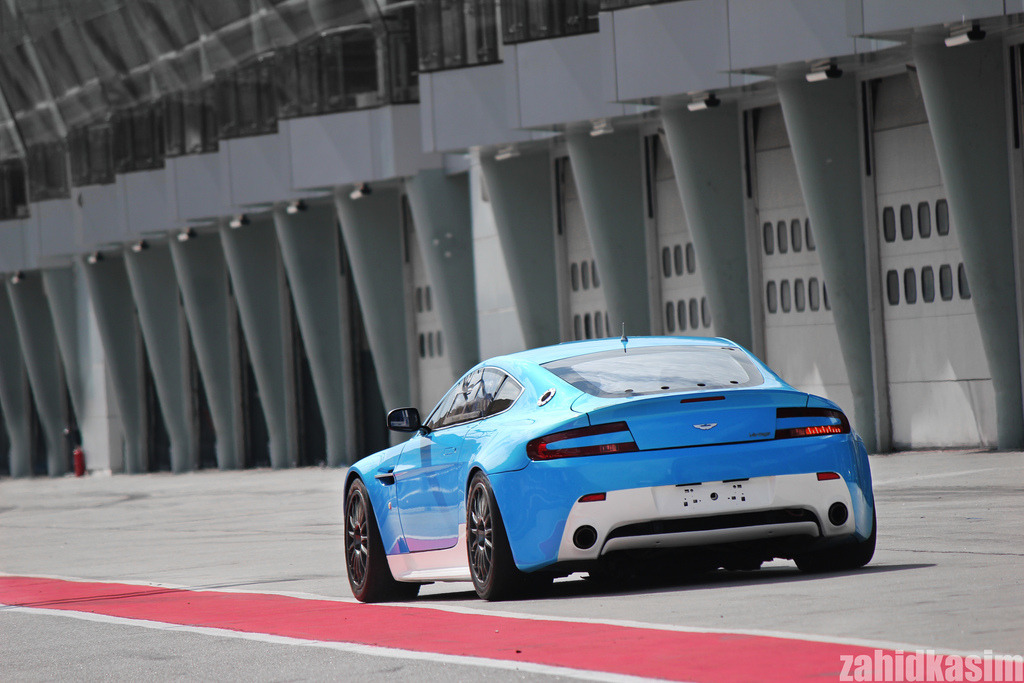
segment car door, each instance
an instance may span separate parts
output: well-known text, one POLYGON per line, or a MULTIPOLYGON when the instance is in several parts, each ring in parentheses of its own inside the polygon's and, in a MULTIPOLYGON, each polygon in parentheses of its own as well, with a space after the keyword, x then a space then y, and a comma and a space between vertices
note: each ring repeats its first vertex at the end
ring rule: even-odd
POLYGON ((486 395, 483 388, 482 371, 476 370, 469 373, 456 384, 428 420, 426 433, 419 433, 408 442, 394 471, 397 502, 402 527, 408 548, 411 552, 449 548, 457 543, 459 525, 464 522, 464 486, 468 464, 475 441, 466 442, 465 436, 486 409, 486 395))

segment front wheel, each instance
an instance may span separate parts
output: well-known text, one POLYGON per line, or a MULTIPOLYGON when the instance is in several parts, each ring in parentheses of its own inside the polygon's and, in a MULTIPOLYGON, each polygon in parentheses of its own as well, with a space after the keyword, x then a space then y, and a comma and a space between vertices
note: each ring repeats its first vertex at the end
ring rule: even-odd
POLYGON ((794 557, 794 561, 799 569, 805 572, 828 572, 852 570, 865 566, 872 558, 876 547, 877 527, 876 517, 873 513, 872 531, 869 537, 862 541, 858 541, 834 548, 829 548, 794 557))
POLYGON ((361 602, 378 602, 411 599, 417 595, 421 584, 399 582, 394 579, 388 566, 374 513, 365 486, 361 480, 355 479, 349 486, 345 500, 345 560, 349 582, 354 596, 361 602))
POLYGON ((523 590, 531 588, 535 582, 530 580, 533 575, 522 573, 515 565, 501 515, 492 490, 486 477, 479 472, 472 478, 467 496, 467 548, 469 565, 474 587, 479 597, 491 601, 504 600, 523 590))

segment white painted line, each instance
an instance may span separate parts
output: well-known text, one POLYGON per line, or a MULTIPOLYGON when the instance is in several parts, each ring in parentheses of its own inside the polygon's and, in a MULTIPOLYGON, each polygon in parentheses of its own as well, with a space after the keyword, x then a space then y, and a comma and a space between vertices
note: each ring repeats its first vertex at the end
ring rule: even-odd
POLYGON ((1006 472, 1016 470, 1024 470, 1024 466, 1014 467, 1007 467, 997 467, 951 472, 943 472, 928 474, 910 476, 879 481, 873 481, 873 487, 876 488, 907 482, 917 481, 940 478, 956 477, 965 475, 996 471, 1006 472))
POLYGON ((664 680, 625 675, 524 662, 398 649, 343 642, 310 640, 268 634, 236 631, 224 629, 173 624, 146 620, 138 620, 92 613, 0 605, 1 611, 64 617, 107 624, 138 627, 171 632, 182 632, 284 645, 324 648, 353 654, 398 659, 404 659, 478 667, 544 675, 560 676, 584 680, 611 683, 633 683, 664 680))

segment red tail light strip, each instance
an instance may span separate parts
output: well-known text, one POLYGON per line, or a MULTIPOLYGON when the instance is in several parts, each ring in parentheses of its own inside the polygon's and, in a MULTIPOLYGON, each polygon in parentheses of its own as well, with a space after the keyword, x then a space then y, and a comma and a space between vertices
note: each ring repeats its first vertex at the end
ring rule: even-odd
POLYGON ((548 460, 571 457, 577 457, 638 451, 637 444, 633 440, 626 423, 620 422, 589 426, 550 434, 528 442, 526 449, 528 457, 533 460, 548 460), (615 443, 596 444, 576 447, 549 449, 549 445, 557 442, 596 436, 623 433, 629 436, 629 441, 623 441, 615 443))
POLYGON ((822 422, 820 424, 778 429, 775 434, 775 439, 793 438, 847 433, 851 431, 850 424, 845 414, 837 410, 825 408, 778 408, 776 412, 776 419, 802 419, 822 422), (832 424, 836 420, 840 424, 832 424))

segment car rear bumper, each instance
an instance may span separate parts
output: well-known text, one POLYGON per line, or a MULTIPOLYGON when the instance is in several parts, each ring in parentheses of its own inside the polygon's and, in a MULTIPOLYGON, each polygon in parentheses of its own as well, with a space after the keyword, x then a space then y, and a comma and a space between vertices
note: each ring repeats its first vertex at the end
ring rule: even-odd
POLYGON ((593 560, 613 551, 690 546, 700 546, 801 536, 828 539, 852 535, 856 529, 849 486, 842 478, 819 481, 815 472, 737 480, 637 488, 606 492, 605 500, 575 503, 569 513, 558 550, 557 562, 593 560))
MULTIPOLYGON (((672 502, 689 483, 730 483, 734 480, 777 480, 769 498, 761 489, 758 506, 743 500, 746 512, 778 510, 796 507, 813 511, 819 521, 818 536, 809 536, 810 526, 800 526, 801 537, 815 544, 840 538, 819 527, 829 506, 815 507, 816 492, 841 486, 848 490, 842 499, 849 507, 854 527, 842 526, 861 540, 870 535, 874 508, 870 470, 863 442, 853 434, 635 452, 534 462, 517 471, 488 474, 500 509, 517 566, 524 571, 541 569, 561 561, 565 538, 573 539, 582 505, 577 502, 585 494, 606 493, 608 520, 598 519, 594 523, 604 525, 588 558, 598 557, 612 527, 644 522, 717 515, 724 511, 672 502), (842 479, 825 482, 817 481, 816 472, 836 472, 842 479), (811 491, 799 490, 806 485, 811 491)), ((699 529, 685 537, 703 545, 702 537, 724 543, 756 532, 740 524, 732 528, 699 529)), ((763 531, 782 532, 784 528, 774 524, 758 525, 773 527, 763 531)), ((670 539, 662 534, 655 534, 680 545, 685 538, 670 539)), ((647 542, 634 539, 616 544, 647 542)))

